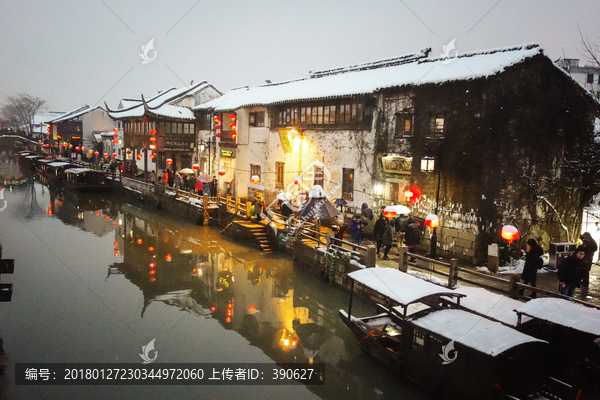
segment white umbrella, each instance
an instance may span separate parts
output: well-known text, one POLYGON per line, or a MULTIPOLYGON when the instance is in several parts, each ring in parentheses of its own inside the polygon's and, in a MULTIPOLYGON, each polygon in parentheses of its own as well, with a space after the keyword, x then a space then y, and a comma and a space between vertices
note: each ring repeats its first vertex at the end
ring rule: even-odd
POLYGON ((195 172, 195 171, 189 168, 185 168, 181 170, 178 172, 181 174, 194 174, 195 172))
POLYGON ((401 205, 393 205, 391 206, 387 206, 384 211, 392 211, 396 212, 397 215, 405 215, 411 213, 411 209, 405 206, 401 205))
POLYGON ((279 200, 285 201, 289 201, 292 199, 292 195, 286 192, 281 192, 275 197, 279 200))

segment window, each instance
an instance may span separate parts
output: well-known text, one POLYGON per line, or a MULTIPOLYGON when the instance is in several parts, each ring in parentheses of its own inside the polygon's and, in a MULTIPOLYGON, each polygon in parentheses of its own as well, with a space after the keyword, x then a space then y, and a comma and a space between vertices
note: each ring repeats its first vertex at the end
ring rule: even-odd
POLYGON ((412 126, 413 114, 396 114, 396 132, 395 137, 412 136, 412 126))
POLYGON ((322 167, 315 165, 314 174, 314 181, 313 185, 319 185, 324 188, 324 171, 322 167))
POLYGON ((592 84, 593 84, 594 80, 594 74, 592 73, 588 73, 587 76, 587 83, 592 84))
POLYGON ((444 132, 444 127, 445 123, 444 114, 432 114, 430 117, 430 135, 434 137, 436 137, 443 136, 444 132))
POLYGON ((413 348, 419 349, 423 349, 425 345, 425 332, 418 329, 415 329, 413 333, 413 348))
POLYGON ((421 160, 421 171, 424 172, 429 172, 434 171, 435 165, 435 159, 431 158, 424 158, 422 159, 421 160))
POLYGON ((259 165, 250 164, 250 177, 257 175, 259 179, 262 183, 261 172, 261 166, 259 165))
POLYGON ((354 169, 343 168, 342 173, 342 198, 348 200, 353 200, 353 190, 354 186, 353 182, 354 178, 354 169))
POLYGON ((249 126, 258 127, 264 127, 265 125, 265 115, 264 111, 260 111, 262 112, 253 112, 249 114, 249 126))
POLYGON ((276 162, 276 187, 284 187, 284 168, 285 164, 282 162, 276 162))

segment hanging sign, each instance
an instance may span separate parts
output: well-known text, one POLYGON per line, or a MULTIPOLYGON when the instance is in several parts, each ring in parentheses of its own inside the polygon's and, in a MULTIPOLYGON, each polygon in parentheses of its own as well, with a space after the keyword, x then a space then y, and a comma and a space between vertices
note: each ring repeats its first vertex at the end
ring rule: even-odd
POLYGON ((393 156, 381 157, 382 163, 383 171, 387 173, 406 174, 411 174, 412 157, 393 156))
POLYGON ((291 153, 292 151, 292 147, 291 142, 289 137, 289 133, 291 129, 278 129, 279 134, 282 147, 285 153, 291 153))

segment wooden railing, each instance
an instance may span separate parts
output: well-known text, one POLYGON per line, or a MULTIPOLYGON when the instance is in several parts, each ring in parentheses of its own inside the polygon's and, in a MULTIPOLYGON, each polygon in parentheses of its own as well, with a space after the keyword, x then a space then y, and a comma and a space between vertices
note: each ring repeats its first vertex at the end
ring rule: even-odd
POLYGON ((432 272, 444 276, 448 277, 448 287, 454 287, 459 280, 478 286, 505 293, 514 298, 519 298, 519 291, 523 289, 542 294, 549 297, 561 298, 588 306, 600 309, 600 306, 571 297, 565 296, 557 292, 520 283, 520 274, 511 274, 509 279, 502 278, 466 268, 458 266, 458 259, 452 258, 449 263, 408 252, 408 247, 402 245, 399 249, 399 270, 406 272, 408 266, 432 272), (473 279, 475 276, 478 280, 473 279))

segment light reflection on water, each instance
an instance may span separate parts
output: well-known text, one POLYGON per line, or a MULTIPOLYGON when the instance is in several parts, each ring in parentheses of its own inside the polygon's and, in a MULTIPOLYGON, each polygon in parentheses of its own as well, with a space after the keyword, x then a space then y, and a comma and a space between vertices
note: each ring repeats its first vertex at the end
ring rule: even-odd
MULTIPOLYGON (((348 298, 345 292, 293 267, 291 260, 283 255, 266 255, 254 249, 222 238, 217 228, 197 226, 137 204, 130 204, 112 195, 63 193, 37 183, 4 194, 9 206, 0 216, 0 241, 4 247, 4 258, 15 258, 15 274, 4 278, 15 285, 12 302, 0 304, 1 335, 10 362, 65 362, 140 363, 141 347, 154 338, 158 353, 157 362, 197 363, 270 362, 321 362, 327 365, 326 386, 98 386, 16 387, 12 376, 5 377, 5 394, 10 398, 172 398, 176 396, 209 398, 368 399, 394 398, 425 399, 421 391, 391 375, 382 366, 360 351, 350 332, 338 317, 338 309, 347 307, 348 298)), ((371 306, 355 301, 353 309, 371 312, 371 306)))

